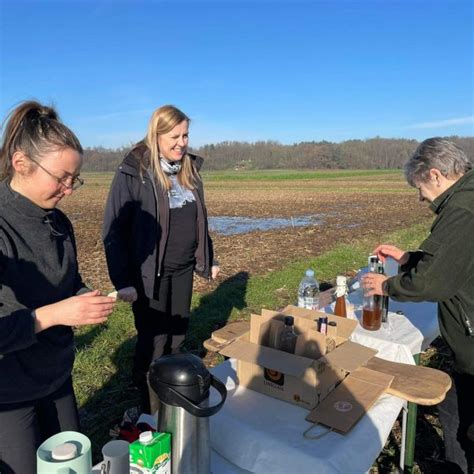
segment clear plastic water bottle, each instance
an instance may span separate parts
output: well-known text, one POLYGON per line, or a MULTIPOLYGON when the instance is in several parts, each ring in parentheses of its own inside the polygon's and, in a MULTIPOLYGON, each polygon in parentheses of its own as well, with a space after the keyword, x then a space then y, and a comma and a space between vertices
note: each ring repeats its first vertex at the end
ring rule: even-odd
POLYGON ((305 277, 301 281, 298 290, 298 306, 303 307, 307 309, 318 309, 319 303, 319 284, 314 275, 314 271, 309 268, 306 272, 305 277))

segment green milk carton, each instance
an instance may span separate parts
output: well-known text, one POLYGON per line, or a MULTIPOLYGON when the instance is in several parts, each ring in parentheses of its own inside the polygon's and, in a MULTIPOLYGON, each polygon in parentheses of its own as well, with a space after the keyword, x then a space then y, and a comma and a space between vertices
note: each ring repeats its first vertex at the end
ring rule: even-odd
POLYGON ((171 474, 171 435, 168 433, 163 433, 147 431, 140 434, 139 440, 134 441, 129 447, 130 455, 130 467, 138 467, 142 473, 165 474, 171 474))

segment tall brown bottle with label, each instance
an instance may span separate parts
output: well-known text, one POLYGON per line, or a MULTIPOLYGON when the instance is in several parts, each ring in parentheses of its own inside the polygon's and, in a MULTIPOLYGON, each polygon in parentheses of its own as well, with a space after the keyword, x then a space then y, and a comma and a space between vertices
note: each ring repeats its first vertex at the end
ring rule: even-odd
POLYGON ((336 283, 336 301, 334 311, 335 315, 343 317, 347 317, 346 301, 347 287, 347 282, 345 276, 337 276, 336 283))

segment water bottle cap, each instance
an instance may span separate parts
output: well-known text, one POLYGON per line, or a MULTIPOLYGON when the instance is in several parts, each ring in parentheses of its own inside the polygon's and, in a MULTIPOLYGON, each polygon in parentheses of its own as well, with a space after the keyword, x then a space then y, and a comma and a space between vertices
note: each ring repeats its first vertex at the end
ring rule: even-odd
POLYGON ((54 447, 51 454, 53 460, 62 461, 71 460, 77 457, 77 446, 72 443, 63 443, 54 447))
POLYGON ((153 440, 153 436, 152 431, 146 431, 139 434, 139 442, 145 444, 149 443, 153 440))
POLYGON ((306 276, 311 277, 315 276, 314 275, 314 271, 312 269, 308 269, 307 271, 306 269, 306 276))

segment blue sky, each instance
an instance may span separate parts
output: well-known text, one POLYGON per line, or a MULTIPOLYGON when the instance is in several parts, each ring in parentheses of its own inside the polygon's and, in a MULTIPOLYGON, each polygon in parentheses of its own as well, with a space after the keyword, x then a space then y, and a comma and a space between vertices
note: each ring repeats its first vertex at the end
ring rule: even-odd
POLYGON ((229 140, 249 141, 274 140, 285 143, 315 140, 340 141, 353 138, 362 139, 378 136, 422 139, 436 135, 473 136, 473 13, 471 1, 458 0, 286 1, 127 1, 51 1, 0 0, 0 114, 2 118, 19 101, 29 98, 56 104, 62 118, 78 135, 84 146, 120 147, 143 138, 152 110, 165 103, 175 104, 192 118, 191 145, 197 146, 229 140))

